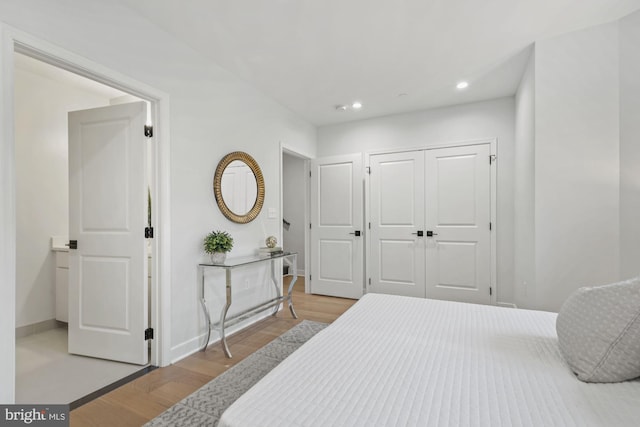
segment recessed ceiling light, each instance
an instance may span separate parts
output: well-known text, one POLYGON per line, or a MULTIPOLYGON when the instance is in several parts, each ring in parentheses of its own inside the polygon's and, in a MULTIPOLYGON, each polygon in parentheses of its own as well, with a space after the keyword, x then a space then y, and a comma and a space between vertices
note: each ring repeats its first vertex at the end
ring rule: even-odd
POLYGON ((461 90, 467 88, 469 84, 468 83, 467 81, 460 81, 456 86, 457 89, 461 90))
POLYGON ((352 107, 354 109, 358 109, 362 108, 362 103, 358 101, 354 101, 356 102, 353 102, 352 107))

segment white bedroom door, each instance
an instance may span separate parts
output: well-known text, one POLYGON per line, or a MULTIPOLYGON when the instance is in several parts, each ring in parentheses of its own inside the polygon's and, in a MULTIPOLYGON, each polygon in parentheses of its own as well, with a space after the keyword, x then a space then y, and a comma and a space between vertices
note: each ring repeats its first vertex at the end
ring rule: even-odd
POLYGON ((144 234, 147 202, 145 123, 146 107, 144 101, 69 113, 70 226, 69 281, 69 353, 139 364, 148 364, 148 353, 145 335, 147 312, 147 278, 146 245, 144 234))
POLYGON ((425 234, 426 250, 426 294, 428 298, 487 304, 491 304, 491 187, 490 144, 483 144, 458 147, 426 150, 426 230, 425 234))
POLYGON ((371 282, 367 290, 371 292, 420 297, 425 297, 424 228, 425 218, 424 214, 425 200, 424 151, 372 155, 370 159, 370 193, 369 207, 370 229, 369 236, 370 264, 369 269, 371 282))
POLYGON ((360 154, 354 154, 311 160, 311 231, 310 235, 311 285, 311 293, 350 298, 360 298, 363 293, 364 232, 363 227, 363 178, 362 158, 360 154))

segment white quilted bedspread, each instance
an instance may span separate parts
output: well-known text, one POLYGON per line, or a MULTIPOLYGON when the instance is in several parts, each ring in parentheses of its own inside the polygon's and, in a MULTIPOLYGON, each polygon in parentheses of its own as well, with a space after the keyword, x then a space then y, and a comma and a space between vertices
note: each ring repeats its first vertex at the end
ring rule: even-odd
POLYGON ((279 365, 232 405, 223 415, 219 425, 224 427, 349 426, 640 426, 640 380, 611 384, 587 384, 577 380, 564 362, 558 348, 555 330, 556 314, 552 313, 375 294, 368 294, 330 326, 319 333, 279 365))

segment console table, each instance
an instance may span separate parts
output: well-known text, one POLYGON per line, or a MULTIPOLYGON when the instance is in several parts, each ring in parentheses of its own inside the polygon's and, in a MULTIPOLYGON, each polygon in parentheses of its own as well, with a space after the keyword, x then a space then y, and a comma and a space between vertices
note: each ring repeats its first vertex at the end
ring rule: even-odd
POLYGON ((297 319, 292 300, 292 291, 297 278, 297 253, 286 252, 281 254, 230 258, 221 264, 204 263, 198 265, 198 277, 201 284, 201 292, 200 299, 205 315, 207 323, 207 337, 202 351, 206 350, 209 341, 212 327, 220 330, 222 347, 225 354, 228 358, 232 357, 226 341, 225 328, 240 322, 253 315, 275 306, 272 315, 276 316, 280 303, 288 302, 289 309, 293 318, 297 319), (273 298, 227 318, 227 314, 232 302, 233 285, 232 278, 232 271, 237 269, 261 263, 270 263, 271 273, 271 280, 276 290, 277 296, 273 298), (218 322, 212 323, 209 311, 206 304, 205 295, 205 269, 224 269, 226 277, 226 300, 218 322), (289 285, 287 294, 283 296, 276 278, 275 260, 283 259, 293 270, 293 277, 289 285))

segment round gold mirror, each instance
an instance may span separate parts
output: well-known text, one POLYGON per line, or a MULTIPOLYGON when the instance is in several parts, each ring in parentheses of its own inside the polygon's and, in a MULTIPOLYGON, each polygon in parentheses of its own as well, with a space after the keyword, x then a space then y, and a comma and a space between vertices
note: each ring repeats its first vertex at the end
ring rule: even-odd
POLYGON ((214 174, 213 188, 216 201, 223 215, 230 220, 237 223, 247 223, 255 219, 260 212, 264 202, 265 189, 263 176, 260 168, 256 161, 248 154, 244 152, 234 152, 227 154, 219 163, 214 174))

